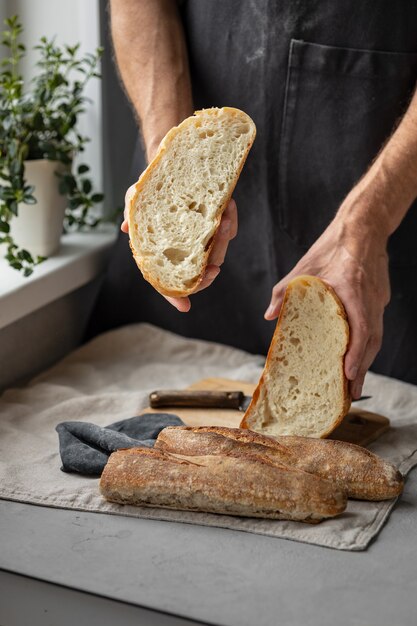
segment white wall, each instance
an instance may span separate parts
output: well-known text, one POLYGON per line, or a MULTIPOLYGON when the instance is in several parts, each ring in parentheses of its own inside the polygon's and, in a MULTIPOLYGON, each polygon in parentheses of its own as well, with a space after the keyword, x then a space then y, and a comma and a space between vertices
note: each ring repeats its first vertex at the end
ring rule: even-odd
MULTIPOLYGON (((100 44, 99 13, 99 0, 0 0, 0 18, 3 22, 4 17, 18 14, 24 27, 23 40, 28 49, 28 54, 22 65, 22 70, 25 80, 30 79, 35 69, 34 65, 37 55, 36 51, 31 51, 32 46, 36 44, 41 36, 45 35, 49 38, 55 36, 57 43, 65 43, 71 45, 80 41, 82 52, 93 52, 100 44)), ((81 158, 91 167, 94 186, 101 192, 103 183, 102 168, 102 128, 101 105, 101 81, 93 78, 86 89, 85 95, 93 101, 84 115, 80 119, 79 127, 81 134, 89 136, 91 140, 81 158)))

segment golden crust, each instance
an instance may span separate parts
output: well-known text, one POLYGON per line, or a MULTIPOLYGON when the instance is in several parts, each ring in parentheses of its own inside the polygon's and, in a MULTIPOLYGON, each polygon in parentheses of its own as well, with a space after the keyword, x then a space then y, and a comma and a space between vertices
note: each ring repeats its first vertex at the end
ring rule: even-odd
POLYGON ((111 455, 100 480, 100 490, 104 497, 110 501, 119 503, 236 515, 274 519, 291 519, 299 521, 316 522, 342 513, 346 506, 346 495, 329 482, 307 473, 280 466, 267 457, 248 455, 243 456, 204 455, 188 457, 158 450, 137 448, 117 451, 111 455))
POLYGON ((385 500, 394 498, 402 493, 404 485, 403 477, 396 467, 365 448, 354 444, 335 440, 308 438, 297 436, 282 436, 277 438, 278 442, 284 444, 293 454, 297 461, 297 467, 332 481, 347 492, 348 497, 366 500, 385 500))
POLYGON ((281 436, 277 438, 248 430, 213 426, 209 427, 165 427, 158 436, 155 449, 192 456, 196 455, 213 454, 232 456, 241 456, 248 455, 259 458, 268 458, 278 466, 283 466, 318 476, 335 484, 350 497, 358 499, 373 500, 391 499, 399 495, 403 488, 403 478, 394 466, 371 452, 357 445, 339 441, 310 438, 298 436, 281 436))
MULTIPOLYGON (((290 452, 288 448, 284 444, 280 443, 273 437, 256 432, 252 430, 248 430, 241 428, 229 428, 226 426, 166 426, 159 434, 155 444, 156 449, 164 449, 163 443, 167 440, 172 442, 172 435, 185 431, 190 433, 201 434, 205 433, 209 435, 217 435, 225 439, 232 439, 237 442, 244 444, 251 444, 261 446, 265 448, 272 448, 283 453, 290 452)), ((180 439, 176 439, 175 446, 180 445, 180 439)), ((216 449, 215 445, 209 444, 210 448, 214 450, 216 449)))
MULTIPOLYGON (((160 293, 165 296, 174 297, 184 297, 196 292, 203 278, 207 266, 210 253, 214 243, 214 239, 221 220, 222 214, 230 201, 234 190, 256 135, 256 128, 253 122, 246 113, 231 107, 223 107, 222 111, 226 111, 233 116, 245 116, 245 120, 249 119, 253 125, 253 138, 248 145, 246 152, 234 179, 229 188, 229 192, 225 201, 218 209, 215 220, 215 228, 213 232, 213 236, 210 244, 205 252, 202 270, 192 285, 188 289, 182 290, 171 289, 161 283, 152 273, 147 270, 142 261, 140 253, 136 250, 131 238, 129 240, 130 247, 135 261, 144 278, 160 293)), ((129 229, 136 211, 136 203, 139 195, 150 177, 153 170, 157 168, 172 139, 178 134, 187 126, 194 123, 197 118, 201 115, 212 115, 218 110, 214 108, 195 111, 194 115, 185 119, 182 123, 177 126, 172 128, 164 137, 155 156, 141 175, 135 186, 135 192, 130 200, 128 215, 129 229)))
MULTIPOLYGON (((260 391, 264 384, 265 374, 269 368, 269 364, 272 362, 277 342, 279 338, 281 330, 281 325, 286 304, 292 290, 299 280, 304 280, 320 283, 331 295, 334 299, 339 309, 338 313, 345 322, 344 326, 346 335, 346 345, 348 345, 349 339, 349 327, 345 310, 341 301, 331 286, 322 280, 314 276, 306 275, 300 275, 290 281, 286 289, 276 326, 267 355, 264 369, 252 397, 250 404, 247 409, 240 424, 240 428, 245 429, 251 429, 250 425, 251 413, 255 411, 255 408, 259 398, 260 391)), ((349 391, 348 381, 344 373, 343 364, 342 360, 341 374, 343 389, 343 405, 339 414, 334 420, 329 429, 319 434, 321 438, 328 436, 341 422, 348 412, 351 405, 351 397, 349 391)))
POLYGON ((340 514, 346 508, 347 496, 373 500, 393 498, 401 493, 403 482, 401 475, 393 466, 370 452, 352 444, 342 442, 293 436, 273 437, 260 435, 254 432, 224 427, 168 427, 160 432, 154 449, 135 448, 116 451, 111 455, 100 480, 100 491, 108 501, 126 504, 274 519, 287 519, 312 523, 340 514))

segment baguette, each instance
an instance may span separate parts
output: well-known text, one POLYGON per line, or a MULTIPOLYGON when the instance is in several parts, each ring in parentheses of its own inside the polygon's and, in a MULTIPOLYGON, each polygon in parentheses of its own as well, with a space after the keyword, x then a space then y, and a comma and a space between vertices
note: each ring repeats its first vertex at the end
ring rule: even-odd
POLYGON ((238 109, 226 107, 219 109, 215 108, 199 111, 169 131, 162 141, 155 157, 140 177, 131 200, 128 215, 130 243, 134 258, 145 279, 165 296, 185 296, 194 292, 202 280, 214 239, 222 214, 230 199, 256 134, 256 128, 250 117, 238 109))
POLYGON ((314 276, 298 276, 290 282, 286 290, 275 332, 270 345, 264 370, 240 426, 249 429, 274 436, 285 435, 301 435, 311 437, 324 437, 335 429, 349 410, 351 400, 348 390, 348 382, 344 373, 344 356, 349 342, 349 329, 343 305, 330 286, 314 276))
POLYGON ((100 488, 102 495, 108 500, 116 503, 252 517, 274 519, 286 519, 313 523, 342 513, 346 506, 346 496, 328 481, 306 473, 276 464, 266 457, 207 455, 189 457, 171 454, 155 449, 131 448, 112 453, 101 477, 100 488))
POLYGON ((284 445, 293 452, 297 460, 295 467, 332 481, 347 492, 348 497, 359 499, 376 501, 391 499, 398 496, 403 492, 404 480, 400 472, 392 464, 366 449, 354 444, 335 440, 307 438, 298 436, 283 436, 277 438, 277 442, 284 445))
POLYGON ((403 477, 393 465, 367 450, 356 445, 340 441, 316 439, 294 436, 283 436, 276 438, 265 436, 246 430, 221 427, 180 427, 167 427, 160 432, 155 447, 160 450, 189 456, 210 454, 215 455, 242 456, 246 454, 252 457, 268 458, 279 465, 284 465, 313 474, 330 481, 352 498, 370 500, 384 500, 394 498, 403 491, 403 477))

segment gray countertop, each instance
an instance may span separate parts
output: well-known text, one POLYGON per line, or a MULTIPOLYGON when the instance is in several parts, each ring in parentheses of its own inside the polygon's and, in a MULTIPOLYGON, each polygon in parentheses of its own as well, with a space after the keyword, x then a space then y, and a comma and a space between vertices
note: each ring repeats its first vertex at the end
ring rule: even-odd
MULTIPOLYGON (((408 476, 404 494, 395 508, 387 525, 366 552, 344 552, 283 540, 221 529, 41 507, 0 500, 0 569, 79 590, 100 596, 160 612, 160 618, 145 618, 136 624, 169 624, 163 613, 223 626, 261 626, 273 624, 278 626, 407 626, 415 623, 417 611, 417 471, 408 476)), ((102 626, 116 623, 108 611, 109 621, 100 621, 102 626)), ((7 589, 0 576, 0 594, 7 589)), ((135 622, 118 621, 118 625, 135 622)))

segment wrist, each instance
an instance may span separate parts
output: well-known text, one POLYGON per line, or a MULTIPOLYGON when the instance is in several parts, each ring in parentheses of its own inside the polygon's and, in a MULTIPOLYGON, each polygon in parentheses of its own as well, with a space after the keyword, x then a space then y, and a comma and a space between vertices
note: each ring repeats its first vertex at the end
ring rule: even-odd
POLYGON ((147 163, 151 162, 155 156, 158 150, 161 141, 164 135, 163 134, 160 138, 156 138, 152 140, 146 141, 145 142, 145 149, 146 153, 147 163))
POLYGON ((154 158, 154 157, 162 140, 170 129, 178 125, 187 117, 192 115, 193 111, 190 106, 187 110, 179 111, 168 116, 159 116, 156 118, 142 122, 142 130, 148 163, 154 158))
POLYGON ((339 233, 341 243, 348 242, 353 245, 359 250, 361 246, 368 245, 368 243, 385 250, 390 234, 389 228, 385 220, 381 219, 377 212, 377 208, 373 209, 369 203, 364 203, 361 198, 357 198, 353 199, 348 196, 340 208, 333 222, 339 233))
POLYGON ((384 149, 365 175, 346 197, 339 210, 337 215, 343 219, 354 229, 360 230, 362 228, 373 231, 377 237, 387 239, 398 227, 417 195, 417 185, 416 172, 412 172, 407 166, 408 161, 404 164, 399 157, 393 159, 392 150, 388 147, 384 149))
POLYGON ((412 200, 397 192, 395 182, 375 163, 367 173, 351 191, 341 205, 335 219, 343 222, 347 231, 359 239, 371 236, 385 246, 389 237, 395 231, 408 208, 412 200))

